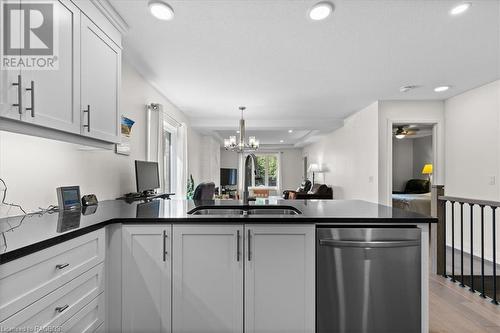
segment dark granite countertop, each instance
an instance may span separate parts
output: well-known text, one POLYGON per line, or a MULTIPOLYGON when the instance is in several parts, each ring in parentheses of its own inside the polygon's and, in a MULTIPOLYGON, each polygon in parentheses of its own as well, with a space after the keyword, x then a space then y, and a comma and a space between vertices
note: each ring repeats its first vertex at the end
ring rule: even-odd
POLYGON ((196 202, 185 200, 170 200, 159 199, 148 202, 138 202, 129 203, 119 200, 101 201, 97 207, 88 207, 81 212, 60 212, 10 217, 0 219, 0 264, 4 263, 53 245, 95 230, 112 223, 149 224, 174 223, 178 224, 225 223, 242 223, 253 224, 260 223, 277 224, 304 223, 321 225, 336 224, 354 224, 359 225, 436 223, 436 219, 426 216, 364 201, 350 200, 268 200, 251 202, 249 206, 264 206, 269 207, 286 205, 294 207, 303 213, 298 215, 249 215, 245 216, 223 215, 213 216, 188 214, 191 209, 217 206, 229 208, 243 204, 243 202, 232 200, 223 200, 196 202))

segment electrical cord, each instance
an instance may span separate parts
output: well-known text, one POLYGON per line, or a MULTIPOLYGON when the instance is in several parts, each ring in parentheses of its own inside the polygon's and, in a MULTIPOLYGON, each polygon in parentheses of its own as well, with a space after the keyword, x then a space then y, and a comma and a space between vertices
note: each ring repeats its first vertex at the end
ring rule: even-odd
POLYGON ((27 214, 27 213, 23 208, 21 205, 10 203, 6 202, 7 189, 8 189, 6 184, 4 180, 1 178, 0 177, 0 182, 2 183, 4 187, 2 200, 1 203, 7 206, 20 208, 19 209, 25 214, 27 214))
POLYGON ((50 205, 46 208, 38 207, 39 210, 34 212, 28 213, 25 210, 21 205, 6 202, 7 189, 8 189, 6 184, 4 180, 0 177, 0 181, 3 185, 4 186, 3 195, 2 199, 1 204, 12 207, 16 207, 20 209, 23 213, 25 215, 38 215, 51 214, 59 211, 59 210, 58 206, 54 205, 50 205))

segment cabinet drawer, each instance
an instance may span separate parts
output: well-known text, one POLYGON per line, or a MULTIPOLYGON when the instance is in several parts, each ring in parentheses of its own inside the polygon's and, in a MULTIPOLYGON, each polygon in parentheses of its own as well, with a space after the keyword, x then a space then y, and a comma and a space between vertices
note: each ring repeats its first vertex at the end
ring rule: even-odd
POLYGON ((0 323, 2 327, 7 328, 30 329, 36 327, 43 328, 58 327, 78 312, 93 299, 103 292, 105 280, 104 277, 104 262, 84 273, 31 305, 0 323))
POLYGON ((105 253, 105 228, 99 230, 65 242, 0 266, 0 322, 31 304, 103 261, 105 253))
POLYGON ((79 311, 61 326, 61 332, 87 333, 100 332, 104 332, 105 300, 105 294, 103 293, 86 305, 79 311))

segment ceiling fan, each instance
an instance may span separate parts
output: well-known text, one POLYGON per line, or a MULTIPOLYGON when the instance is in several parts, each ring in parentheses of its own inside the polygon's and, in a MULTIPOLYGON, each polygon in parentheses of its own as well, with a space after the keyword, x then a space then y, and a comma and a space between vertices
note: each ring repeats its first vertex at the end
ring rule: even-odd
POLYGON ((398 139, 402 139, 408 136, 411 136, 416 135, 419 130, 419 129, 413 126, 409 125, 399 125, 401 126, 397 126, 395 130, 393 132, 394 136, 398 139))

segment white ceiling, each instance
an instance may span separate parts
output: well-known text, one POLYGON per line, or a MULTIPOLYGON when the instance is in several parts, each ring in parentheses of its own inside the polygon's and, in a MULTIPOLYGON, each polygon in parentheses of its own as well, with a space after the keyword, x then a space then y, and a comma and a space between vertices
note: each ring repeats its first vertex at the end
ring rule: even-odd
POLYGON ((500 8, 498 0, 472 0, 473 6, 463 16, 451 17, 448 12, 459 0, 331 0, 335 5, 335 13, 325 21, 313 22, 307 16, 307 11, 317 0, 165 0, 175 11, 174 21, 160 21, 150 16, 146 0, 109 0, 131 28, 124 40, 124 54, 157 88, 192 119, 195 126, 206 129, 236 129, 239 116, 238 105, 248 106, 245 114, 249 127, 262 129, 274 134, 275 144, 282 136, 278 129, 331 130, 341 126, 339 120, 377 100, 390 99, 444 99, 500 78, 500 8), (406 93, 399 93, 399 86, 418 85, 422 87, 406 93), (448 92, 437 94, 432 89, 439 85, 452 85, 448 92))

